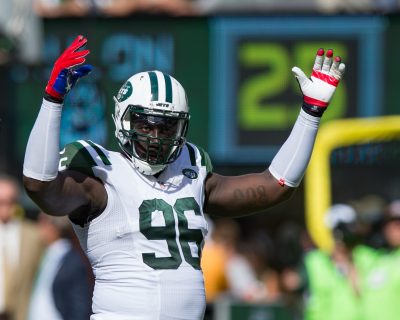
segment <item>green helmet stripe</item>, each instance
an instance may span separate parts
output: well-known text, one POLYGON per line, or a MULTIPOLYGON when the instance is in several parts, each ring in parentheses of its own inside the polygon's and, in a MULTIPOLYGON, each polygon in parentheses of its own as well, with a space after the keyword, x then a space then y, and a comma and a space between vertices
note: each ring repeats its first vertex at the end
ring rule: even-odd
POLYGON ((152 71, 153 72, 148 72, 150 80, 151 87, 152 101, 156 101, 159 100, 159 96, 158 81, 156 73, 152 71))
POLYGON ((165 100, 167 102, 172 103, 172 86, 171 77, 168 75, 163 73, 164 78, 165 82, 166 97, 165 100))
POLYGON ((86 140, 86 141, 97 153, 100 157, 100 158, 105 165, 111 165, 111 163, 102 150, 95 144, 91 141, 90 140, 86 140))
POLYGON ((195 151, 194 149, 190 144, 186 143, 186 145, 188 149, 191 165, 194 166, 196 165, 196 160, 195 151))

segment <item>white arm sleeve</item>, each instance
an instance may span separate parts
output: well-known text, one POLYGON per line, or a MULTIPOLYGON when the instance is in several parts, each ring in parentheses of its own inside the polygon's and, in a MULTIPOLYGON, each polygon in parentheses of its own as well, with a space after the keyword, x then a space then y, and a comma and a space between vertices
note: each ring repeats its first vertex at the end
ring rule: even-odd
POLYGON ((23 170, 24 176, 36 179, 42 181, 50 181, 55 179, 58 171, 59 157, 59 151, 60 127, 62 108, 62 104, 53 103, 43 99, 42 105, 38 116, 29 137, 28 143, 26 149, 23 170))
POLYGON ((275 156, 270 165, 269 170, 273 176, 277 179, 280 184, 284 184, 291 187, 297 187, 300 183, 304 175, 311 156, 316 136, 321 118, 312 116, 301 110, 294 126, 288 138, 275 156))

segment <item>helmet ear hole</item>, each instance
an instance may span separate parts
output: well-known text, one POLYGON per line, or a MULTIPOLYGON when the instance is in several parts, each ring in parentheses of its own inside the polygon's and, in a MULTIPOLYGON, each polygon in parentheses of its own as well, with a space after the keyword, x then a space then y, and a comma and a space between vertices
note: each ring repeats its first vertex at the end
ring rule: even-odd
POLYGON ((114 98, 115 104, 115 112, 113 117, 116 129, 115 135, 122 150, 132 161, 140 172, 147 174, 154 174, 178 158, 185 142, 189 119, 189 111, 186 93, 181 84, 171 76, 158 71, 150 71, 136 74, 127 80, 114 98))

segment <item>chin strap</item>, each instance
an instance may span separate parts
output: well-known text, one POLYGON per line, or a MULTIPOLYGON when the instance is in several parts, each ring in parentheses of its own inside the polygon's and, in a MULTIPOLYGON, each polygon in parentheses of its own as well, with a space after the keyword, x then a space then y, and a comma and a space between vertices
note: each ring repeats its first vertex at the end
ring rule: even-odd
POLYGON ((145 175, 155 175, 159 173, 164 169, 165 169, 166 165, 150 165, 146 162, 142 160, 136 158, 132 156, 131 159, 133 160, 131 160, 135 168, 141 173, 145 175))

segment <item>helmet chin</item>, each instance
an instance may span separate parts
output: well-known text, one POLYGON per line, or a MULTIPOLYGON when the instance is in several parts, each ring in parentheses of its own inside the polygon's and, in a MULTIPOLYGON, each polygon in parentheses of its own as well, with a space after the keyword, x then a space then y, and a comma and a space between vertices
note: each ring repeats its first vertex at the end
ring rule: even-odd
POLYGON ((145 175, 154 175, 162 171, 167 165, 165 164, 155 165, 151 165, 144 161, 132 156, 131 159, 134 166, 139 172, 145 175))

